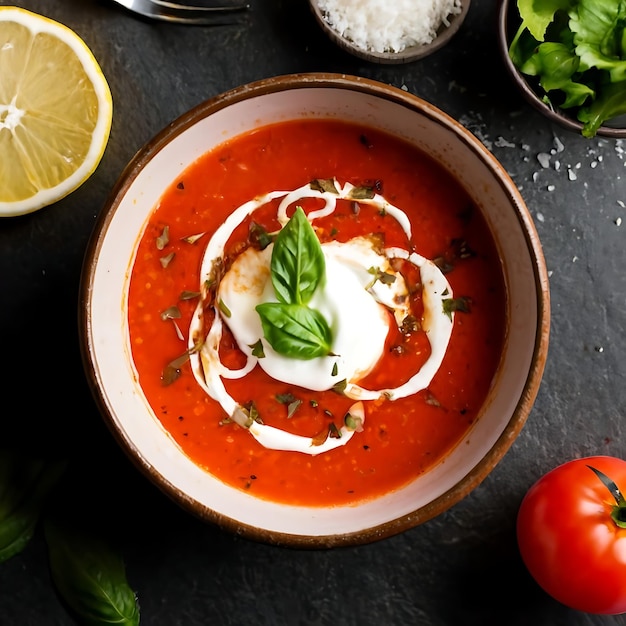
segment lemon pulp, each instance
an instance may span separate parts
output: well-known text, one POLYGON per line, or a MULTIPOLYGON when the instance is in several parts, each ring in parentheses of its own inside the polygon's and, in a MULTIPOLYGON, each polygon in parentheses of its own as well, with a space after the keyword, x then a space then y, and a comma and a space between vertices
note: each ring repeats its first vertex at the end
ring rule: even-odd
POLYGON ((112 118, 112 101, 109 86, 92 52, 78 35, 66 26, 40 15, 15 7, 0 7, 0 140, 0 215, 10 216, 28 213, 53 203, 76 189, 93 173, 101 159, 108 141, 112 118))

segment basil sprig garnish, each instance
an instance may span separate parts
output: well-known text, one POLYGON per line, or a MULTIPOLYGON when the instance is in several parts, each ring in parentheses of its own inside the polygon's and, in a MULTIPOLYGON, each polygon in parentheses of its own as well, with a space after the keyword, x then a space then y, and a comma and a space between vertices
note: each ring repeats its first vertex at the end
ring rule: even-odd
POLYGON ((332 335, 329 325, 321 313, 308 305, 316 290, 325 280, 325 261, 321 245, 313 229, 301 207, 297 207, 292 217, 276 236, 272 253, 270 266, 272 283, 278 302, 269 302, 258 305, 256 309, 260 316, 265 338, 277 353, 294 358, 303 359, 310 359, 330 354, 331 350, 332 335))

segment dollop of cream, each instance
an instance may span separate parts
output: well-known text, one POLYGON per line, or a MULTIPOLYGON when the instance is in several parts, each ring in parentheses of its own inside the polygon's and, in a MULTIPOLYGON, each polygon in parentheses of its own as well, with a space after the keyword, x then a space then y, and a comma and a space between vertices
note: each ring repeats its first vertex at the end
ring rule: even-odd
POLYGON ((390 327, 390 317, 387 307, 397 312, 401 320, 405 317, 408 304, 408 290, 402 276, 391 269, 387 258, 375 252, 370 241, 364 238, 357 238, 343 244, 331 243, 322 245, 326 266, 326 282, 314 295, 310 305, 321 313, 329 323, 333 336, 333 355, 307 360, 295 359, 277 353, 264 338, 260 318, 255 309, 258 304, 277 301, 272 285, 270 271, 272 244, 261 251, 249 248, 238 257, 220 282, 218 298, 232 314, 226 321, 240 349, 249 359, 253 358, 253 348, 261 339, 265 356, 257 361, 258 365, 274 379, 315 391, 331 389, 340 381, 355 383, 369 373, 380 359, 390 327), (388 285, 379 284, 365 268, 377 267, 394 275, 396 280, 388 285), (368 291, 368 284, 376 283, 377 292, 368 291))

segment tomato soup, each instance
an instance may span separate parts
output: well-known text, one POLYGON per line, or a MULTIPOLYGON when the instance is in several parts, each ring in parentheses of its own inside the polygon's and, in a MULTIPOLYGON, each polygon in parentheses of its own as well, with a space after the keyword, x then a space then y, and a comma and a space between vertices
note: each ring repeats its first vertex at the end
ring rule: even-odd
MULTIPOLYGON (((496 246, 481 214, 458 183, 432 159, 401 140, 376 130, 334 120, 301 120, 270 125, 235 138, 202 156, 167 189, 151 216, 140 239, 131 273, 128 300, 128 320, 133 361, 144 393, 157 418, 190 459, 223 482, 266 500, 309 506, 347 505, 398 489, 439 462, 462 441, 477 419, 498 368, 506 327, 506 292, 496 246), (356 190, 351 197, 338 198, 334 210, 311 222, 322 247, 367 241, 373 250, 407 250, 383 272, 364 266, 376 284, 404 282, 409 313, 394 324, 393 306, 377 305, 391 321, 380 358, 357 382, 356 388, 388 390, 361 403, 346 395, 341 384, 319 389, 274 378, 259 363, 239 378, 220 380, 218 387, 260 425, 311 440, 313 446, 342 435, 343 418, 362 405, 365 419, 347 431, 350 440, 319 454, 266 447, 227 413, 195 376, 191 359, 212 320, 221 315, 224 321, 218 347, 221 367, 236 369, 244 366, 246 349, 229 328, 229 312, 217 298, 201 268, 215 234, 238 208, 278 189, 283 191, 244 215, 223 244, 224 271, 248 249, 281 230, 276 208, 290 190, 336 184, 338 190, 348 183, 356 190), (425 279, 414 259, 427 259, 445 279, 453 296, 445 316, 451 321, 448 343, 439 365, 426 387, 396 398, 391 390, 406 385, 434 354, 435 348, 425 323, 425 279), (196 337, 191 329, 199 311, 206 317, 196 337), (212 303, 200 304, 206 290, 214 295, 212 303), (360 199, 384 197, 385 206, 360 199)), ((358 330, 366 311, 345 309, 341 312, 354 322, 355 348, 366 349, 374 336, 368 329, 358 330)), ((310 216, 321 207, 321 196, 316 190, 290 204, 289 215, 297 206, 310 216)), ((215 272, 210 282, 218 283, 223 274, 215 272)), ((210 374, 209 387, 217 380, 210 374)))

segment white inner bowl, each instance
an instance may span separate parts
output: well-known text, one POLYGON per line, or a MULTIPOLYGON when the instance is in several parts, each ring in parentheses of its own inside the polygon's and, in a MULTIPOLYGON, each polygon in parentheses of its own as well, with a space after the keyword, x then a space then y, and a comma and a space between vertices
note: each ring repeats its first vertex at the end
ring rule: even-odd
POLYGON ((471 134, 440 110, 405 92, 364 79, 330 75, 305 75, 266 80, 231 91, 206 103, 177 120, 136 156, 120 179, 97 226, 86 257, 82 288, 83 355, 88 376, 109 427, 134 461, 170 496, 203 518, 252 537, 278 543, 327 546, 363 542, 390 535, 431 518, 464 497, 490 472, 520 431, 536 396, 546 357, 549 317, 547 274, 535 228, 517 188, 490 152, 471 134), (485 217, 494 235, 502 260, 507 290, 509 323, 501 366, 489 400, 472 430, 442 462, 402 489, 375 501, 323 509, 272 503, 226 485, 190 461, 162 426, 146 401, 132 363, 126 309, 130 273, 138 242, 147 220, 164 191, 195 160, 216 145, 259 126, 290 119, 311 117, 339 119, 365 124, 405 139, 433 157, 459 181, 485 217))

